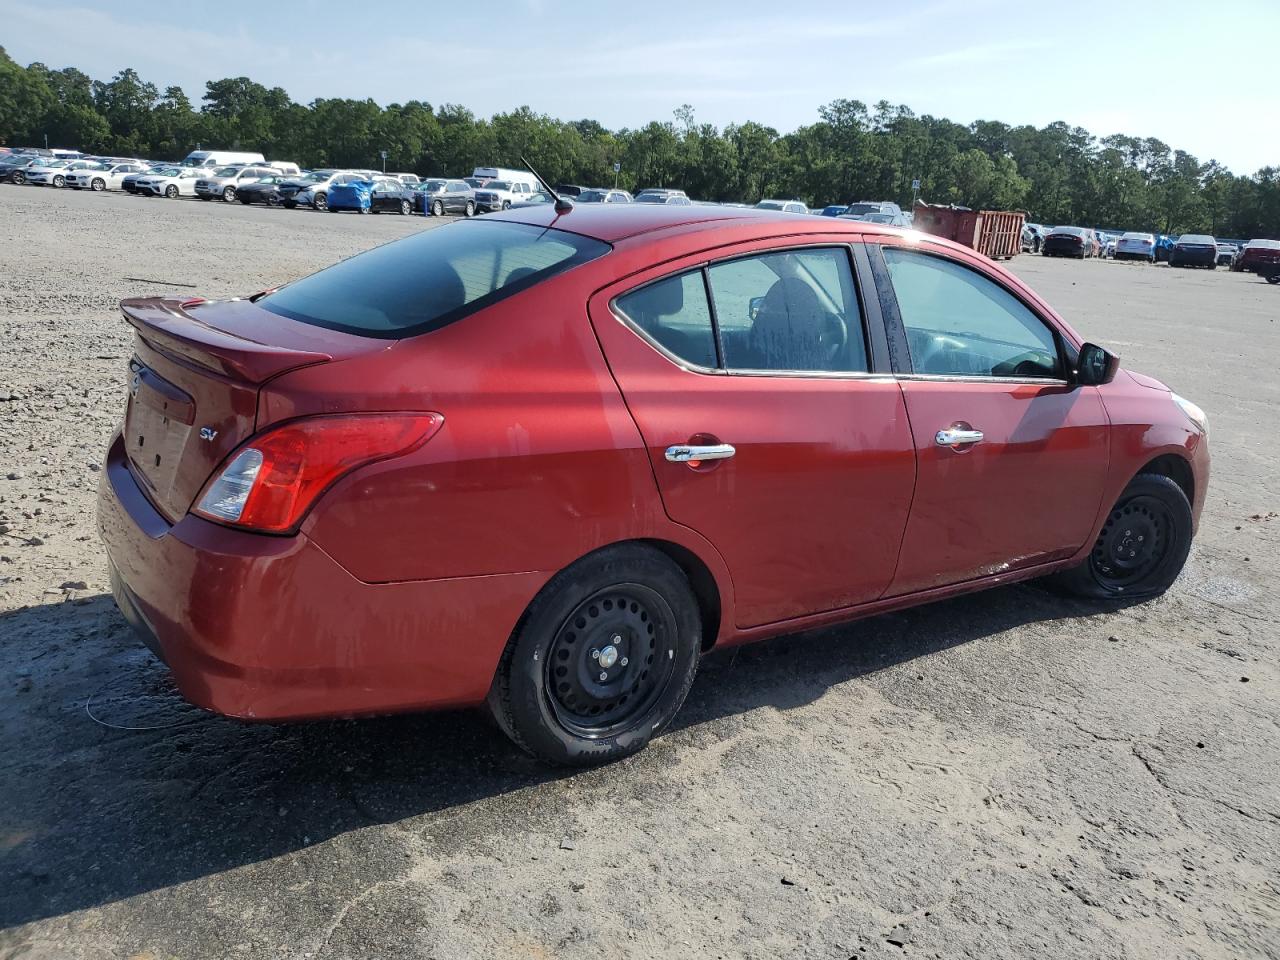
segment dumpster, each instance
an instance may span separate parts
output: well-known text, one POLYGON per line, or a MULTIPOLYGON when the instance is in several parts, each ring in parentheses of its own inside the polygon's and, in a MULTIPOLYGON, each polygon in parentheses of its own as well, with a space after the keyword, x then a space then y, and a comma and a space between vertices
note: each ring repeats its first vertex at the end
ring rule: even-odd
POLYGON ((1025 213, 1004 211, 975 211, 966 207, 954 205, 929 204, 917 200, 914 212, 914 229, 944 237, 972 248, 993 260, 1008 259, 1021 253, 1021 236, 1026 217, 1025 213))

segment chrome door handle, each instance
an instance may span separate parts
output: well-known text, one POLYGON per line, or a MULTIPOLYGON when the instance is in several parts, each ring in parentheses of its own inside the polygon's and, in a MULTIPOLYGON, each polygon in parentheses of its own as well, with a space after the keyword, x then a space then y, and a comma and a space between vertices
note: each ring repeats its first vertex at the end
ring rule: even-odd
POLYGON ((687 463, 691 461, 720 460, 732 458, 736 452, 735 448, 728 444, 718 444, 714 445, 674 445, 667 448, 665 452, 665 459, 670 462, 677 463, 687 463))
POLYGON ((935 438, 935 443, 941 446, 950 447, 965 444, 979 443, 985 438, 982 431, 970 429, 960 429, 952 427, 937 431, 935 438))

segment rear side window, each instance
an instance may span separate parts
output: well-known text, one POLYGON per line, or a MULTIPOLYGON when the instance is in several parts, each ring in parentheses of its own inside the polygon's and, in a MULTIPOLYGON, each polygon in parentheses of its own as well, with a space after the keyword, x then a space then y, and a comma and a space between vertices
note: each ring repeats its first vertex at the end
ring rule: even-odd
POLYGON ((439 328, 573 267, 606 254, 611 248, 603 242, 562 231, 499 221, 468 220, 428 231, 365 252, 282 288, 256 301, 263 308, 298 321, 350 333, 381 338, 401 338, 439 328))
POLYGON ((909 346, 913 371, 919 374, 1025 378, 1060 378, 1062 373, 1055 333, 1016 297, 995 282, 958 263, 915 251, 885 246, 883 250, 909 346))
POLYGON ((701 271, 696 271, 661 280, 624 295, 617 300, 617 307, 654 341, 671 354, 690 363, 709 368, 717 366, 715 336, 701 271))

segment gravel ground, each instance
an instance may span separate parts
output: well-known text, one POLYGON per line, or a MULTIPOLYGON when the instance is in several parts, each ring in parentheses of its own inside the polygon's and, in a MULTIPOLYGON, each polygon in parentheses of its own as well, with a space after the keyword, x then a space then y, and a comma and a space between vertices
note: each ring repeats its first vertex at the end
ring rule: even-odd
POLYGON ((1075 958, 1280 957, 1280 606, 1276 599, 1280 495, 1272 421, 1280 404, 1280 291, 1243 275, 1025 257, 1012 264, 1083 330, 1209 410, 1215 468, 1199 540, 1186 573, 1165 598, 1106 611, 1022 585, 707 658, 678 724, 639 757, 600 770, 564 774, 523 759, 478 715, 451 714, 286 726, 243 725, 184 706, 113 608, 92 517, 99 457, 121 412, 130 339, 115 307, 120 297, 174 291, 220 296, 252 292, 431 224, 422 218, 338 216, 0 185, 0 200, 0 502, 0 958, 801 957, 1075 958))

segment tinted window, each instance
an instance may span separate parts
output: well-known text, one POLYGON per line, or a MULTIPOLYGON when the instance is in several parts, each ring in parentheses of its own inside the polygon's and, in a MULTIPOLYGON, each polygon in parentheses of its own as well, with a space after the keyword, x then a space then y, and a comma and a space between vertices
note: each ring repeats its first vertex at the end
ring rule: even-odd
POLYGON ((617 298, 616 305, 621 312, 646 334, 670 353, 683 360, 704 367, 717 367, 714 333, 701 271, 695 271, 653 283, 617 298))
POLYGON ((289 285, 257 301, 265 309, 302 322, 374 337, 397 338, 435 329, 563 271, 609 252, 608 244, 562 231, 496 221, 472 220, 422 232, 411 237, 370 250, 289 285))
POLYGON ((709 267, 708 274, 727 369, 864 372, 868 369, 862 322, 854 290, 847 249, 840 247, 770 253, 728 261, 709 267))
POLYGON ((1010 292, 975 271, 954 262, 915 251, 885 247, 884 253, 908 339, 914 372, 928 374, 1010 377, 1061 377, 1056 338, 1051 330, 1010 292))

